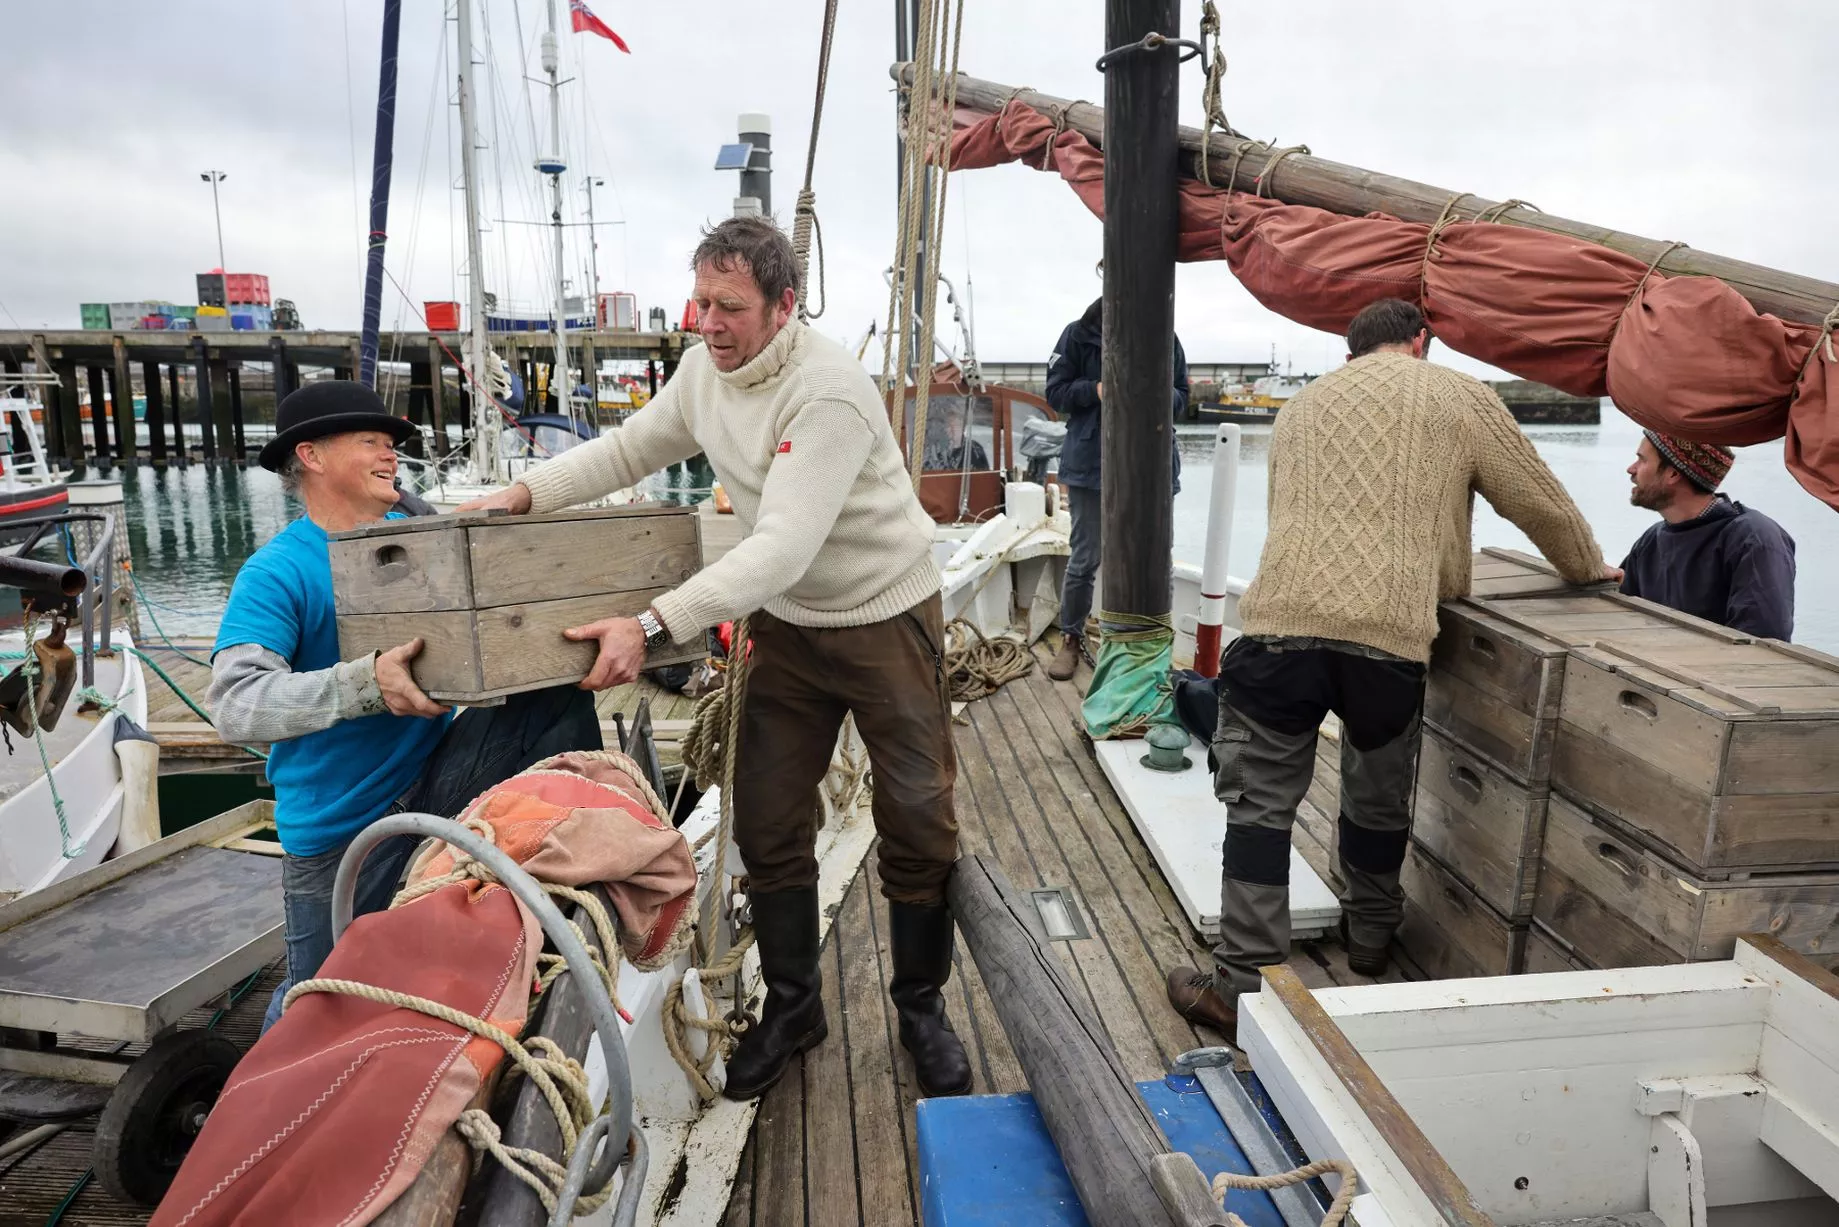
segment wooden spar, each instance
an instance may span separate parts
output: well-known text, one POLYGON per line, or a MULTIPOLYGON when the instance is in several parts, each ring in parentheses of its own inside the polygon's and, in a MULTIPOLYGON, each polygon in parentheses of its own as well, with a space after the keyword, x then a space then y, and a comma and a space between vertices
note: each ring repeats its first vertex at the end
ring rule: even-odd
POLYGON ((1171 1220, 1152 1182, 1152 1161, 1172 1148, 1135 1089, 1103 1028, 1079 1002, 1056 953, 1051 950, 1033 910, 993 860, 974 855, 958 859, 947 887, 950 904, 1043 1118, 1058 1149, 1089 1221, 1096 1227, 1170 1227, 1171 1220))
MULTIPOLYGON (((542 1227, 550 1217, 531 1188, 494 1160, 487 1160, 479 1174, 471 1201, 478 1204, 477 1222, 495 1227, 542 1227)), ((580 982, 572 970, 556 978, 539 1003, 539 1015, 534 1021, 534 1033, 547 1037, 573 1058, 584 1061, 594 1033, 580 982)), ((537 1150, 560 1158, 562 1150, 561 1132, 552 1110, 535 1084, 527 1078, 521 1081, 518 1095, 502 1134, 505 1146, 537 1150)), ((585 908, 575 907, 569 917, 588 934, 594 932, 585 908)), ((596 884, 589 891, 610 911, 612 902, 604 886, 596 884)))
MULTIPOLYGON (((1106 73, 1106 140, 1103 310, 1102 541, 1103 612, 1167 618, 1171 601, 1174 282, 1178 225, 1177 52, 1168 46, 1160 51, 1127 50, 1113 57, 1106 73)), ((1175 36, 1179 29, 1179 0, 1109 0, 1106 7, 1106 46, 1120 48, 1156 31, 1175 36)))
MULTIPOLYGON (((1312 206, 1353 217, 1380 211, 1409 222, 1434 224, 1455 191, 1299 153, 1287 156, 1265 193, 1287 203, 1312 206)), ((1661 258, 1657 270, 1668 275, 1705 275, 1719 278, 1747 299, 1759 311, 1793 322, 1818 325, 1839 300, 1839 283, 1810 278, 1682 246, 1661 258)), ((1103 148, 1105 119, 1103 108, 1025 89, 1018 91, 1004 85, 959 74, 956 99, 959 111, 994 114, 1012 97, 1051 117, 1065 110, 1067 126, 1103 148)), ((1670 243, 1537 211, 1529 206, 1506 211, 1500 219, 1504 223, 1559 234, 1607 247, 1648 263, 1663 255, 1670 243)), ((1211 140, 1209 161, 1213 183, 1224 185, 1232 172, 1233 151, 1240 142, 1217 131, 1211 140)), ((1275 151, 1254 145, 1245 152, 1238 167, 1237 183, 1250 186, 1264 173, 1275 151)), ((1183 173, 1196 178, 1201 130, 1182 126, 1177 133, 1183 173)), ((1458 211, 1464 219, 1494 208, 1500 203, 1471 193, 1460 198, 1458 211)), ((896 64, 891 71, 896 80, 911 83, 912 65, 896 64)))

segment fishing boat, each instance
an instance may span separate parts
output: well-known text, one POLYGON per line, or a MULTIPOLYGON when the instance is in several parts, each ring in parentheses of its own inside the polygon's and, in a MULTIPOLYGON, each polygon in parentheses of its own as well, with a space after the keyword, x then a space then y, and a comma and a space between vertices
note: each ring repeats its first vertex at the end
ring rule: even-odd
POLYGON ((42 391, 58 383, 53 374, 0 371, 0 550, 9 542, 16 543, 31 529, 17 522, 60 512, 69 503, 66 485, 48 463, 40 431, 43 418, 42 391))

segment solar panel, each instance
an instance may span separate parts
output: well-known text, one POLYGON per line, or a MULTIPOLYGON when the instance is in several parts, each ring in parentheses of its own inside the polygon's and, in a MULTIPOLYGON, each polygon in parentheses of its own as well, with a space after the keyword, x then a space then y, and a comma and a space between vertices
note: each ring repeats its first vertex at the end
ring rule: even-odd
POLYGON ((747 170, 754 147, 749 143, 735 143, 721 145, 714 170, 747 170))

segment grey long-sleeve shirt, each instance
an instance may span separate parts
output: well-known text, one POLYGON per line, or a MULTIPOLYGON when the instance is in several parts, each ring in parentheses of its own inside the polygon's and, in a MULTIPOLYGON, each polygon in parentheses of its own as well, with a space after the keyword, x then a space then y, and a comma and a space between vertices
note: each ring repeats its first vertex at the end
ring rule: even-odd
POLYGON ((234 745, 261 745, 286 740, 325 730, 344 720, 382 713, 387 710, 376 679, 374 655, 313 671, 293 672, 284 658, 256 644, 238 644, 224 648, 214 656, 207 702, 220 737, 234 745))

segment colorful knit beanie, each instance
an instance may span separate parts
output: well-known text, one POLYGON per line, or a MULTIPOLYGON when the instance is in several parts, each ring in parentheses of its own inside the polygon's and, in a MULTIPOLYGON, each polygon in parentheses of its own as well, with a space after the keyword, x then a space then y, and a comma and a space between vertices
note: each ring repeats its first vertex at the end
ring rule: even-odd
POLYGON ((1706 493, 1715 491, 1727 474, 1734 460, 1734 452, 1725 446, 1690 441, 1663 434, 1650 429, 1643 432, 1665 460, 1706 493))

